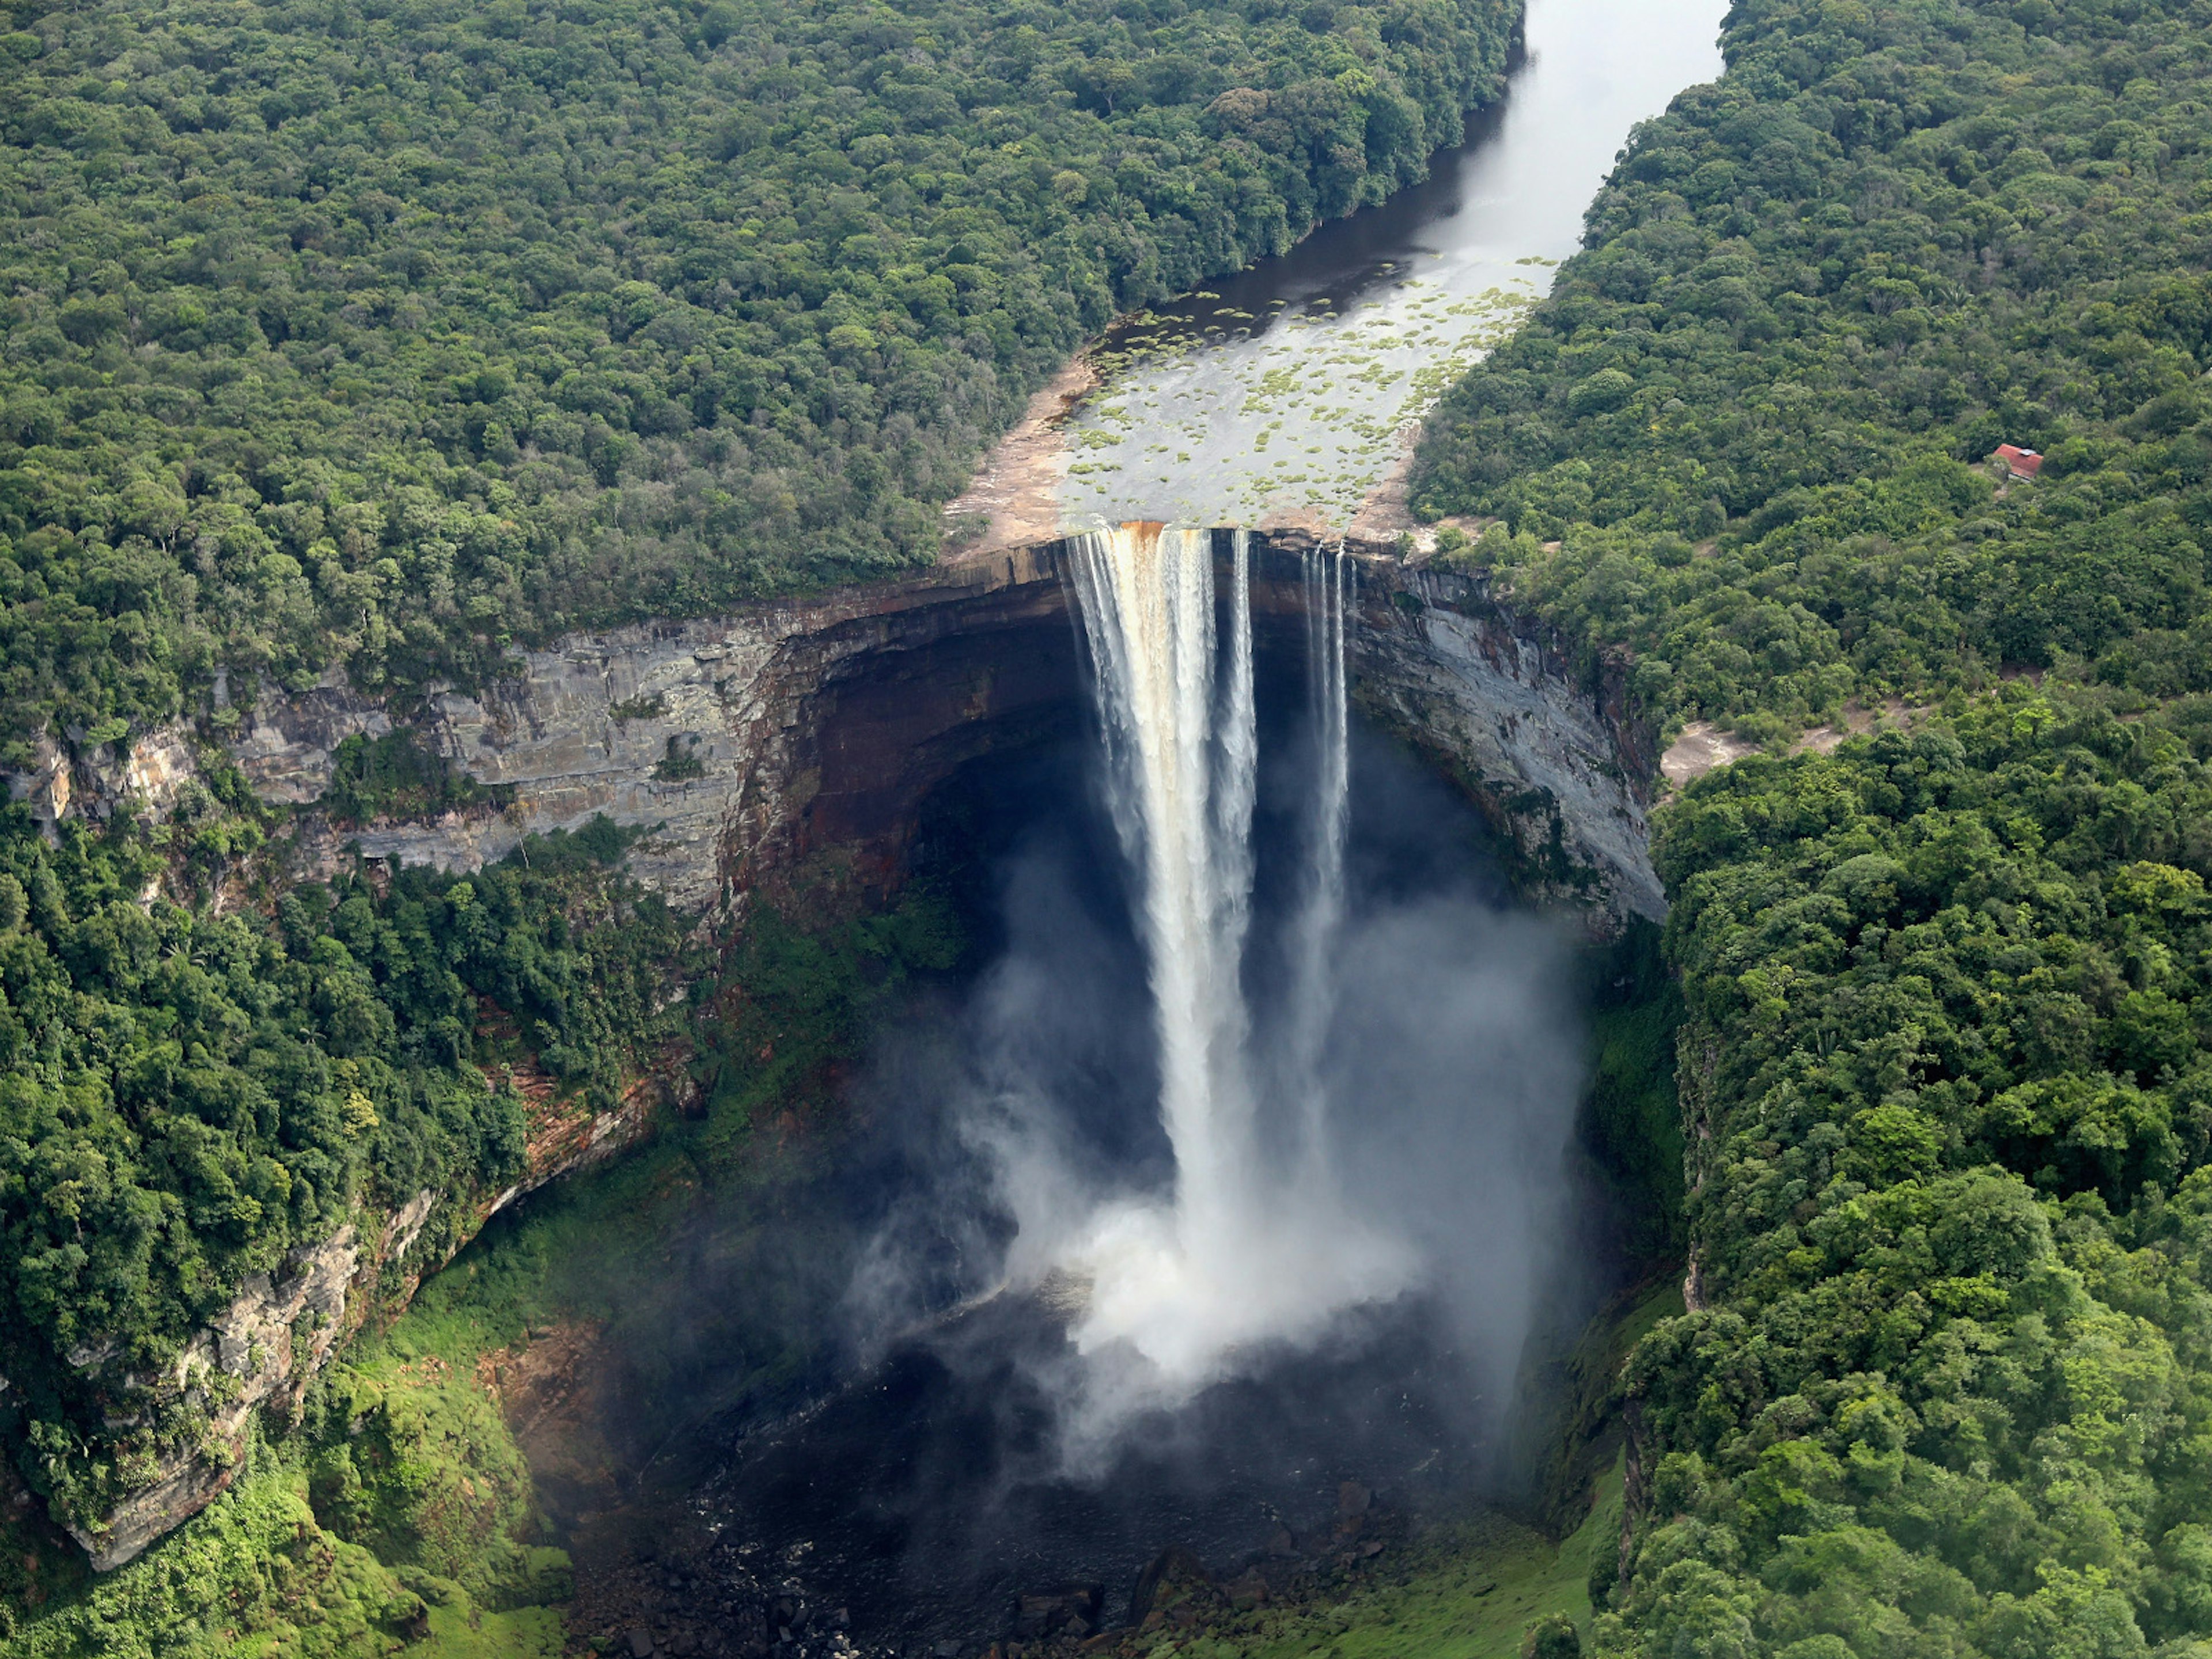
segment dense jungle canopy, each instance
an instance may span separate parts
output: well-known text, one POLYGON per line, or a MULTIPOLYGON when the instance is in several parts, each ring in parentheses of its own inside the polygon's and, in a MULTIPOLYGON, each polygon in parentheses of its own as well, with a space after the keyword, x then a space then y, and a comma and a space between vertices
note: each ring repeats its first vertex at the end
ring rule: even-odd
POLYGON ((1429 509, 1497 520, 1455 552, 1592 652, 1627 652, 1638 698, 1656 720, 1713 721, 1770 750, 1704 777, 1659 815, 1657 857, 1674 904, 1667 945, 1689 1005, 1678 1059, 1690 1153, 1693 1310, 1648 1340, 1631 1364, 1644 1502, 1621 1559, 1594 1575, 1603 1654, 2090 1659, 2212 1647, 2212 7, 2104 0, 1746 0, 1729 17, 1727 76, 1643 129, 1591 213, 1590 241, 1524 331, 1452 393, 1430 429, 1419 489, 1429 509), (1888 707, 1887 730, 1800 753, 1799 730, 1888 707), (2001 441, 2044 452, 2039 479, 2003 482, 1981 464, 2001 441))
MULTIPOLYGON (((1654 722, 1708 721, 1764 750, 1692 783, 1656 816, 1679 980, 1694 1304, 1633 1357, 1634 1527, 1593 1577, 1597 1652, 1669 1659, 2200 1659, 2212 1650, 2212 43, 2207 0, 1741 0, 1727 26, 1728 75, 1637 133, 1550 301, 1438 410, 1415 480, 1423 507, 1476 523, 1449 554, 1596 659, 1618 653, 1654 722), (1999 441, 2045 453, 2033 483, 1984 466, 1999 441)), ((0 479, 7 740, 110 744, 134 722, 200 716, 215 667, 295 681, 340 659, 370 686, 485 675, 512 641, 572 623, 893 568, 929 554, 937 503, 1084 329, 1410 179, 1503 61, 1504 9, 1338 5, 552 8, 16 11, 0 58, 9 284, 0 479)), ((621 879, 611 829, 472 878, 319 885, 219 915, 211 899, 282 826, 210 765, 213 790, 169 825, 71 826, 51 846, 18 816, 0 846, 1 1420, 15 1475, 66 1515, 93 1515, 189 1413, 134 1423, 113 1411, 125 1369, 168 1354, 245 1271, 421 1179, 476 1195, 516 1168, 512 1057, 584 1094, 610 1089, 691 1017, 668 993, 681 927, 621 879)), ((25 1627, 26 1652, 185 1651, 226 1619, 335 1654, 390 1638, 513 1520, 436 1534, 464 1426, 363 1401, 402 1395, 373 1355, 307 1410, 295 1485, 249 1483, 170 1547, 25 1627)), ((954 947, 924 914, 820 944, 774 935, 739 975, 803 1030, 849 1029, 878 987, 944 964, 954 947)), ((348 814, 466 787, 396 751, 354 757, 348 814)), ((11 1547, 0 1589, 44 1583, 11 1547)))

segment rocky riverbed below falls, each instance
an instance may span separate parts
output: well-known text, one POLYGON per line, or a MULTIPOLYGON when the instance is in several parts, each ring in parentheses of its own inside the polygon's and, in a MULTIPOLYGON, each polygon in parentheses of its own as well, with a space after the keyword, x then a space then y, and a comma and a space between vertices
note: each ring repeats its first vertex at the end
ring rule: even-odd
MULTIPOLYGON (((1111 1652, 1270 1611, 1322 1607, 1391 1573, 1423 1532, 1478 1510, 1496 1455, 1478 1426, 1463 1357, 1438 1341, 1435 1313, 1413 1303, 1374 1313, 1326 1351, 1279 1358, 1210 1389, 1177 1411, 1148 1413, 1098 1462, 1071 1474, 1051 1363, 1066 1333, 1052 1310, 1012 1296, 990 1299, 898 1347, 840 1387, 765 1422, 740 1407, 676 1434, 637 1478, 586 1497, 608 1506, 574 1516, 567 1537, 577 1572, 568 1629, 602 1653, 720 1659, 1011 1658, 1060 1651, 1111 1652)), ((541 1437, 532 1461, 552 1462, 541 1437)))

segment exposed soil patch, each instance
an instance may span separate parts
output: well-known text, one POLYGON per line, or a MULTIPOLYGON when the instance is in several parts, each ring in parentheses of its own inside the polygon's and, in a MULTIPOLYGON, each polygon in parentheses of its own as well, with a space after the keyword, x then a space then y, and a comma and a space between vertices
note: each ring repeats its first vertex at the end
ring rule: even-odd
POLYGON ((1824 725, 1806 730, 1791 746, 1790 753, 1832 753, 1848 738, 1870 733, 1880 720, 1906 730, 1926 717, 1927 710, 1908 708, 1900 699, 1891 699, 1877 712, 1854 703, 1846 706, 1842 726, 1824 725))
POLYGON ((1696 721, 1689 723, 1661 757, 1661 773, 1669 784, 1680 787, 1711 771, 1759 751, 1760 745, 1730 736, 1710 722, 1696 721))
POLYGON ((1065 440, 1065 423, 1073 409, 1101 384, 1097 370, 1087 355, 1079 355, 1032 398, 1021 422, 995 447, 966 491, 943 509, 948 533, 947 561, 952 562, 1054 539, 1062 532, 1060 489, 1071 459, 1065 440), (988 520, 981 536, 951 540, 976 519, 988 520))
MULTIPOLYGON (((1661 758, 1661 773, 1671 785, 1680 787, 1712 770, 1761 750, 1762 745, 1727 733, 1711 722, 1690 722, 1661 758)), ((1843 724, 1809 727, 1789 745, 1788 753, 1832 753, 1849 738, 1869 734, 1881 726, 1909 731, 1929 718, 1932 709, 1907 706, 1901 698, 1891 698, 1875 709, 1853 702, 1845 706, 1843 724)))
POLYGON ((572 1522, 612 1507, 621 1498, 626 1455, 605 1433, 617 1390, 615 1370, 603 1341, 605 1328, 597 1322, 579 1321, 533 1330, 523 1343, 482 1355, 477 1364, 477 1380, 497 1403, 528 1461, 542 1498, 557 1516, 572 1522))

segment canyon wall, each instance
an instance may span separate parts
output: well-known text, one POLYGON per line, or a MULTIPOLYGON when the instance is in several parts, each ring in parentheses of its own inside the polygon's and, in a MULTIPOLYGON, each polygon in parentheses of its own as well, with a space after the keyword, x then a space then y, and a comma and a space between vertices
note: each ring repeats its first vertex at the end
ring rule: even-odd
MULTIPOLYGON (((174 1367, 156 1376, 125 1370, 117 1381, 118 1410, 151 1411, 177 1401, 204 1410, 206 1431, 157 1455, 151 1470, 94 1523, 67 1527, 98 1571, 123 1565, 228 1488, 242 1464, 255 1412, 296 1413, 307 1384, 373 1310, 403 1308, 422 1278, 437 1270, 495 1213, 524 1193, 633 1144, 650 1123, 653 1109, 684 1087, 679 1067, 662 1063, 639 1077, 611 1108, 596 1111, 533 1070, 515 1078, 527 1103, 528 1140, 524 1173, 515 1184, 498 1193, 425 1188, 388 1213, 364 1212, 324 1241, 290 1251, 275 1271, 249 1274, 229 1304, 186 1344, 174 1367)), ((107 1365, 116 1357, 105 1346, 89 1346, 70 1358, 88 1368, 107 1365)))
MULTIPOLYGON (((351 843, 365 856, 464 872, 508 854, 528 833, 579 828, 599 814, 646 832, 628 856, 629 872, 684 909, 709 909, 736 896, 758 869, 844 840, 873 844, 895 829, 873 798, 902 799, 937 754, 957 755, 962 728, 1018 712, 1047 691, 1050 666, 1016 636, 1061 605, 1050 548, 1022 550, 950 568, 927 579, 769 605, 726 617, 644 624, 574 635, 521 656, 519 672, 477 695, 435 691, 410 722, 422 744, 504 798, 504 805, 459 811, 434 820, 308 830, 308 861, 330 862, 351 843)), ((385 711, 332 678, 304 695, 265 696, 251 714, 233 756, 264 799, 303 805, 323 795, 340 741, 392 729, 385 711)))
MULTIPOLYGON (((530 832, 579 828, 598 813, 645 832, 629 856, 630 872, 684 908, 726 907, 766 868, 839 847, 890 878, 921 799, 962 761, 1069 714, 1079 670, 1055 543, 947 567, 926 580, 759 608, 726 618, 647 624, 573 636, 523 657, 520 673, 479 695, 434 694, 411 723, 422 741, 505 800, 435 820, 307 831, 309 860, 332 862, 349 844, 365 855, 464 871, 507 854, 530 832)), ((1357 695, 1370 713, 1404 732, 1457 775, 1513 842, 1531 895, 1589 904, 1616 916, 1663 913, 1646 850, 1646 781, 1656 771, 1650 743, 1629 721, 1618 674, 1601 668, 1595 682, 1468 577, 1414 569, 1372 548, 1360 556, 1362 602, 1354 647, 1357 695)), ((264 697, 249 717, 234 757, 264 799, 305 805, 328 786, 334 748, 349 735, 390 731, 387 714, 334 678, 301 696, 264 697)), ((1297 538, 1264 542, 1255 563, 1258 625, 1298 613, 1297 538)))
POLYGON ((1653 732, 1633 717, 1626 694, 1626 663, 1608 659, 1588 672, 1561 651, 1547 631, 1491 601, 1480 579, 1389 565, 1371 580, 1354 647, 1354 696, 1370 714, 1405 733, 1457 778, 1516 849, 1518 884, 1530 898, 1589 906, 1614 918, 1663 919, 1667 904, 1649 853, 1650 789, 1658 757, 1653 732))

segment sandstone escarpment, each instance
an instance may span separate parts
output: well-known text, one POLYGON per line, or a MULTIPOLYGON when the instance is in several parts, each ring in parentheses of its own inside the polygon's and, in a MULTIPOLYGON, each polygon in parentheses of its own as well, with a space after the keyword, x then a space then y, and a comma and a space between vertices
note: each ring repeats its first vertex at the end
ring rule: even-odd
MULTIPOLYGON (((1042 693, 1039 653, 1009 636, 1056 612, 1061 601, 1050 550, 1024 550, 957 567, 929 580, 773 605, 725 617, 630 626, 571 636, 521 657, 518 672, 474 696, 450 690, 431 696, 410 722, 422 742, 507 799, 505 809, 325 834, 326 851, 350 842, 366 856, 465 871, 507 854, 529 833, 580 827, 598 815, 647 831, 629 854, 630 872, 681 907, 702 909, 735 894, 761 865, 831 841, 865 840, 896 827, 896 802, 905 799, 934 749, 963 747, 960 733, 1042 693)), ((329 785, 335 748, 348 737, 391 730, 385 711, 333 679, 301 696, 264 698, 233 753, 264 799, 312 802, 329 785)))
MULTIPOLYGON (((428 698, 412 723, 420 738, 507 803, 436 819, 321 832, 320 855, 353 843, 363 855, 464 871, 507 854, 528 832, 579 828, 599 813, 645 832, 628 860, 631 872, 682 907, 703 910, 737 899, 764 870, 829 848, 844 848, 890 878, 921 799, 960 762, 1080 714, 1079 672, 1056 544, 950 566, 927 580, 769 605, 729 617, 579 634, 522 657, 519 673, 473 696, 450 690, 428 698)), ((1363 602, 1352 648, 1361 701, 1451 767, 1516 842, 1533 887, 1619 914, 1656 915, 1664 907, 1645 852, 1645 785, 1655 763, 1628 719, 1618 675, 1590 679, 1470 578, 1414 569, 1373 549, 1361 556, 1363 602)), ((391 729, 386 711, 333 680, 299 696, 264 698, 233 750, 239 764, 266 799, 309 802, 327 786, 337 743, 391 729)), ((1261 546, 1255 563, 1260 621, 1294 619, 1303 603, 1292 538, 1261 546)))
MULTIPOLYGON (((1650 858, 1648 815, 1656 752, 1652 733, 1632 714, 1621 664, 1603 663, 1593 676, 1540 627, 1492 599, 1481 578, 1413 567, 1372 546, 1358 550, 1357 625, 1347 633, 1352 695, 1369 714, 1407 738, 1461 783, 1512 848, 1515 881, 1528 899, 1576 906, 1599 918, 1663 917, 1666 902, 1650 858)), ((1272 538, 1254 559, 1255 630, 1290 623, 1302 628, 1305 592, 1299 557, 1316 545, 1308 538, 1272 538)))
POLYGON ((327 1358, 344 1325, 347 1291, 362 1258, 355 1229, 349 1225, 319 1244, 292 1251, 276 1272, 250 1274, 231 1304, 185 1346, 172 1375, 142 1384, 136 1395, 178 1396, 205 1411, 205 1431, 196 1443, 172 1447, 157 1457, 153 1473, 125 1501, 97 1521, 69 1521, 68 1527, 99 1571, 120 1566, 187 1517, 197 1513, 228 1486, 243 1457, 248 1422, 256 1409, 293 1399, 327 1358))
MULTIPOLYGON (((1080 672, 1057 543, 949 565, 924 579, 763 605, 721 617, 647 623, 569 636, 520 657, 516 672, 475 694, 434 690, 399 721, 496 801, 433 818, 337 828, 310 814, 303 827, 303 867, 331 867, 350 847, 364 856, 466 872, 508 854, 530 833, 580 828, 599 814, 643 832, 628 856, 629 872, 683 908, 703 912, 734 902, 766 871, 827 848, 842 848, 887 879, 894 878, 918 802, 959 763, 1081 715, 1080 672)), ((1624 915, 1661 915, 1664 904, 1645 849, 1655 747, 1631 717, 1617 665, 1589 673, 1474 577, 1410 568, 1377 547, 1359 550, 1361 602, 1352 641, 1356 693, 1370 712, 1404 732, 1459 777, 1521 851, 1521 874, 1532 892, 1624 915)), ((264 800, 306 808, 325 796, 342 742, 392 732, 395 713, 331 674, 303 693, 266 693, 242 716, 231 757, 264 800)), ((166 729, 73 763, 64 746, 42 738, 36 767, 10 781, 41 818, 103 814, 127 796, 159 813, 191 775, 191 751, 178 732, 166 729)), ((1262 540, 1255 558, 1257 625, 1297 623, 1304 602, 1296 561, 1304 537, 1262 540)))
POLYGON ((1667 904, 1649 853, 1648 784, 1656 763, 1651 735, 1629 711, 1622 665, 1603 664, 1593 682, 1543 631, 1491 601, 1481 581, 1454 574, 1404 570, 1379 584, 1354 638, 1356 694, 1369 711, 1407 733, 1457 775, 1518 850, 1522 884, 1536 896, 1593 904, 1613 915, 1663 919, 1667 904))

